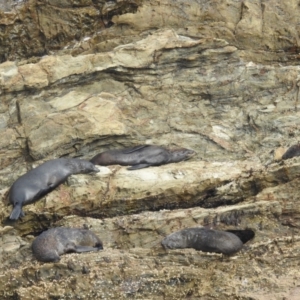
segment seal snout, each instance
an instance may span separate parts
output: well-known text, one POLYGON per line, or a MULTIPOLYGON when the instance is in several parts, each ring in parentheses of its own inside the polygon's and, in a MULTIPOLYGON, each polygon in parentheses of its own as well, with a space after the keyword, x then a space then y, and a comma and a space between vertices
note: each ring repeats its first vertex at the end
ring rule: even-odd
POLYGON ((170 161, 171 162, 177 162, 184 161, 188 160, 196 154, 197 153, 193 150, 184 148, 179 148, 181 149, 176 149, 172 151, 173 157, 170 161))
POLYGON ((186 152, 187 158, 185 159, 188 159, 194 156, 195 154, 196 156, 196 152, 193 150, 188 149, 186 152))

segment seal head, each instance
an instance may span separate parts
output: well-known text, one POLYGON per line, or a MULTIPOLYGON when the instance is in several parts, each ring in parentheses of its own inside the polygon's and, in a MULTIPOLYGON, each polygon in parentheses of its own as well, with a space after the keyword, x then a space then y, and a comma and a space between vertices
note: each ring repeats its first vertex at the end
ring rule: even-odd
POLYGON ((68 167, 71 173, 71 175, 78 174, 86 174, 100 171, 94 164, 87 160, 80 159, 74 158, 70 158, 68 159, 64 159, 66 160, 65 163, 66 167, 68 167))
POLYGON ((192 157, 196 154, 196 152, 192 150, 184 148, 180 148, 182 149, 170 150, 170 154, 172 155, 170 159, 170 162, 178 162, 190 159, 192 157))
POLYGON ((222 253, 227 255, 231 255, 237 252, 242 249, 243 243, 240 238, 236 235, 230 232, 207 229, 202 227, 197 227, 193 228, 189 228, 178 231, 169 235, 163 239, 162 244, 166 249, 174 249, 193 248, 205 252, 209 252, 222 253))
POLYGON ((92 231, 85 229, 66 228, 62 227, 56 227, 48 230, 44 232, 35 239, 32 244, 32 250, 34 255, 39 261, 46 262, 58 262, 60 259, 60 255, 67 253, 73 252, 78 253, 94 251, 102 250, 103 246, 102 242, 92 231))

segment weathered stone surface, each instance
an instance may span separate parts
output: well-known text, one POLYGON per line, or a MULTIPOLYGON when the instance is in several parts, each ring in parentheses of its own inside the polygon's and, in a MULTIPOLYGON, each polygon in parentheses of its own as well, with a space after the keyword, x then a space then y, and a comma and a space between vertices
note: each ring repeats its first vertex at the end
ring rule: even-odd
POLYGON ((0 35, 0 61, 18 59, 31 57, 34 55, 40 56, 65 48, 73 48, 81 38, 100 32, 106 27, 110 25, 110 20, 114 14, 119 14, 136 11, 138 1, 123 1, 113 2, 99 1, 95 4, 91 1, 75 1, 71 0, 65 1, 47 1, 42 3, 36 0, 17 1, 5 0, 0 0, 0 24, 4 27, 0 35))
POLYGON ((8 288, 12 289, 23 299, 35 298, 40 299, 46 295, 70 299, 75 297, 83 299, 80 293, 84 293, 86 299, 109 297, 113 299, 131 297, 147 299, 171 299, 191 296, 195 299, 229 299, 227 297, 245 299, 266 299, 271 296, 274 300, 293 295, 297 290, 295 283, 297 276, 293 270, 294 262, 299 255, 299 236, 270 240, 263 245, 259 243, 252 245, 250 249, 231 258, 223 258, 217 254, 208 254, 189 249, 178 251, 157 251, 138 248, 127 251, 108 249, 100 252, 79 255, 75 254, 64 255, 58 264, 24 263, 21 269, 14 269, 9 272, 14 278, 8 282, 1 281, 1 291, 4 284, 8 288), (216 282, 214 287, 206 282, 216 282), (255 274, 253 277, 248 274, 255 274))
MULTIPOLYGON (((72 216, 64 218, 56 224, 64 226, 74 226, 79 227, 88 226, 97 234, 102 237, 103 242, 108 248, 129 249, 138 247, 145 248, 160 248, 160 244, 162 239, 169 234, 184 228, 202 226, 217 227, 223 229, 231 228, 236 225, 242 228, 251 226, 256 220, 260 219, 260 230, 257 226, 254 230, 259 230, 259 234, 254 241, 260 242, 268 238, 274 238, 276 235, 270 231, 264 229, 268 227, 273 228, 277 227, 276 217, 281 214, 281 209, 280 202, 276 201, 269 202, 265 201, 261 201, 256 203, 250 203, 215 209, 194 208, 175 210, 164 210, 157 212, 147 212, 120 217, 108 218, 98 220, 93 218, 72 216)), ((288 233, 288 230, 281 228, 288 233)))
MULTIPOLYGON (((76 152, 76 148, 80 148, 89 143, 104 136, 118 136, 127 135, 126 125, 122 123, 122 114, 115 103, 118 98, 108 94, 104 94, 95 95, 79 92, 79 94, 76 89, 61 97, 57 97, 48 103, 49 112, 45 110, 41 113, 46 117, 42 119, 40 114, 31 115, 23 121, 25 131, 28 135, 28 143, 30 154, 34 159, 39 159, 47 156, 54 151, 59 155, 76 152), (55 135, 55 142, 54 144, 52 138, 55 135), (64 110, 68 108, 72 108, 67 112, 64 110), (71 97, 76 94, 76 97, 71 97)), ((20 106, 26 110, 28 103, 26 100, 20 106)))
MULTIPOLYGON (((69 185, 62 185, 56 190, 46 196, 44 201, 40 201, 33 205, 26 206, 25 212, 41 215, 45 212, 52 214, 55 220, 57 215, 66 214, 77 214, 86 216, 103 217, 123 215, 149 210, 169 209, 181 207, 198 206, 206 208, 213 208, 223 205, 235 204, 243 201, 252 196, 256 196, 260 192, 274 186, 294 180, 299 177, 300 169, 299 163, 296 159, 292 162, 288 161, 283 165, 271 165, 267 169, 252 162, 211 163, 205 162, 184 162, 134 171, 129 171, 124 167, 100 167, 100 172, 95 175, 81 175, 71 176, 68 181, 69 185)), ((31 215, 27 218, 30 223, 35 217, 31 215)), ((265 200, 263 197, 258 199, 265 200)))
POLYGON ((297 299, 299 292, 297 285, 300 276, 298 265, 300 233, 298 196, 300 157, 282 161, 281 156, 288 147, 297 143, 300 131, 299 114, 299 6, 297 1, 194 1, 172 0, 128 1, 52 0, 0 1, 0 133, 0 198, 0 299, 7 299, 184 299, 297 299), (157 144, 168 147, 186 147, 198 152, 190 161, 134 171, 119 166, 101 167, 99 174, 71 176, 68 181, 36 203, 24 207, 25 217, 14 224, 7 221, 12 206, 6 206, 8 190, 14 181, 28 170, 49 159, 64 156, 90 158, 103 150, 133 146, 140 144, 157 144), (206 226, 218 229, 253 228, 256 237, 233 257, 201 253, 190 249, 166 251, 160 245, 161 240, 172 232, 192 226, 206 226), (104 251, 82 254, 65 254, 59 264, 41 264, 34 259, 30 247, 32 239, 43 230, 53 226, 90 227, 104 242, 104 251))

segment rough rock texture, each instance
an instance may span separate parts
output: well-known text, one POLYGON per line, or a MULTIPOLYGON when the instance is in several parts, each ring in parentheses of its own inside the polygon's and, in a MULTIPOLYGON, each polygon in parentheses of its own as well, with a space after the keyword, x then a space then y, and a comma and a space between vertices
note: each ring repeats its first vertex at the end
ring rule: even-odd
POLYGON ((94 1, 87 0, 9 1, 0 0, 0 172, 0 263, 0 299, 189 299, 295 300, 299 298, 300 215, 298 189, 300 182, 300 157, 282 161, 281 157, 287 147, 297 143, 300 131, 299 98, 299 41, 300 7, 298 1, 238 1, 234 0, 220 1, 146 0, 94 1), (71 176, 67 182, 35 204, 24 207, 25 217, 14 223, 7 220, 12 207, 7 204, 7 192, 14 180, 31 168, 49 159, 65 156, 89 159, 101 151, 147 143, 192 149, 198 153, 189 161, 134 171, 119 166, 101 167, 99 174, 71 176), (174 231, 194 226, 206 226, 216 229, 231 229, 252 228, 256 234, 254 240, 246 244, 243 250, 232 257, 203 253, 190 249, 165 251, 159 244, 164 237, 174 231), (97 253, 65 254, 57 265, 38 263, 32 255, 30 245, 34 237, 44 230, 55 226, 88 227, 100 237, 105 250, 97 253))

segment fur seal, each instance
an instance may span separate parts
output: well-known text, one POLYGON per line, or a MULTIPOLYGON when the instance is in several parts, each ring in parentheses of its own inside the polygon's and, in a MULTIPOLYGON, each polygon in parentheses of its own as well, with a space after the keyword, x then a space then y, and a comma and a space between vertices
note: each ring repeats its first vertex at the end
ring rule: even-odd
POLYGON ((102 165, 104 166, 117 164, 126 166, 131 165, 127 170, 135 170, 145 168, 152 166, 157 166, 170 163, 178 162, 189 159, 191 157, 196 153, 192 150, 184 148, 174 150, 170 150, 163 148, 165 147, 150 145, 142 145, 134 147, 116 150, 109 150, 96 155, 90 161, 96 165, 102 165))
POLYGON ((284 160, 295 157, 296 156, 300 156, 300 144, 295 144, 297 145, 294 145, 289 148, 288 149, 282 156, 283 161, 284 160))
POLYGON ((78 253, 94 251, 103 250, 103 245, 101 241, 92 231, 85 229, 67 228, 61 227, 57 227, 45 231, 36 238, 35 239, 32 244, 32 250, 34 255, 39 261, 46 262, 58 262, 60 259, 60 255, 67 253, 74 252, 78 253))
POLYGON ((99 172, 99 169, 95 167, 92 163, 86 160, 71 158, 61 158, 48 161, 31 170, 17 179, 10 188, 9 193, 9 202, 14 206, 9 218, 9 219, 14 220, 24 216, 24 213, 21 206, 29 204, 38 200, 53 190, 67 179, 67 177, 73 174, 99 172))
POLYGON ((162 240, 162 245, 167 249, 173 249, 192 248, 206 252, 211 252, 222 253, 227 255, 231 255, 237 252, 242 249, 243 243, 241 239, 235 234, 231 232, 225 231, 214 230, 201 227, 194 227, 181 230, 173 233, 169 235, 162 240))

